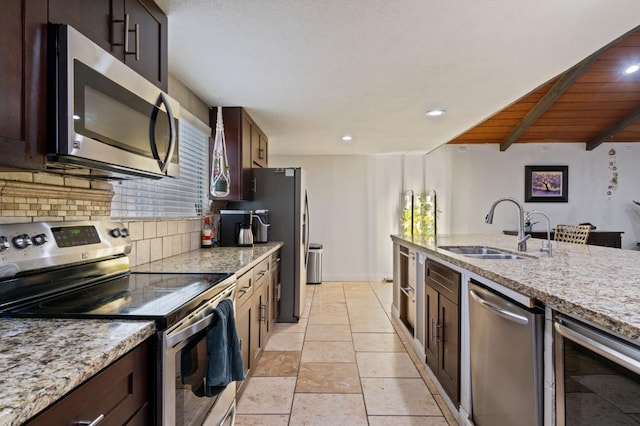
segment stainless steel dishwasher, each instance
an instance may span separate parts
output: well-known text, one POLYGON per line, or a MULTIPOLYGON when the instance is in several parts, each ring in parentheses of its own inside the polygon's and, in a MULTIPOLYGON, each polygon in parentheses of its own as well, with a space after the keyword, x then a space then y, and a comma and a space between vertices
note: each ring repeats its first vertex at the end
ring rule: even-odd
POLYGON ((543 425, 543 365, 543 309, 527 307, 473 282, 469 283, 469 302, 472 420, 478 426, 543 425))

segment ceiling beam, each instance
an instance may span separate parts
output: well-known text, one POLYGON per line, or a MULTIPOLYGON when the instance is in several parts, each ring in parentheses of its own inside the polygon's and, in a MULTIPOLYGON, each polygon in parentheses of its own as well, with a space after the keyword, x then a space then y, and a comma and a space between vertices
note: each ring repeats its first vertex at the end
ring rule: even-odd
POLYGON ((634 123, 640 119, 640 104, 635 109, 630 112, 623 118, 618 122, 606 129, 593 139, 586 143, 586 150, 590 151, 594 149, 623 129, 634 123))
POLYGON ((506 151, 511 145, 517 141, 519 137, 541 117, 558 99, 580 76, 586 72, 589 68, 610 45, 607 45, 582 61, 566 72, 555 84, 525 116, 511 132, 500 144, 500 151, 506 151))

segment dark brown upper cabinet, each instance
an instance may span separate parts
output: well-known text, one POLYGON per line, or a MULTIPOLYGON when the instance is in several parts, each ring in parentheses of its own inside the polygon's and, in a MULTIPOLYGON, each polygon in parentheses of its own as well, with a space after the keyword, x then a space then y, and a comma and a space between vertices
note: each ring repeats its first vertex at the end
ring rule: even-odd
MULTIPOLYGON (((227 155, 230 171, 230 183, 229 194, 225 197, 209 197, 214 200, 252 200, 254 188, 251 170, 255 167, 268 167, 267 156, 267 148, 268 140, 266 136, 249 115, 243 107, 223 107, 223 118, 227 155)), ((210 126, 215 130, 217 111, 217 107, 210 109, 210 126)), ((210 139, 210 157, 212 159, 215 133, 210 139)))
POLYGON ((157 86, 166 92, 168 75, 167 68, 167 17, 152 0, 96 0, 89 2, 85 0, 49 0, 49 22, 67 24, 72 26, 157 86))
POLYGON ((0 165, 31 169, 39 169, 44 167, 44 146, 46 139, 45 113, 46 99, 46 30, 47 8, 46 0, 5 0, 2 5, 3 12, 0 16, 0 68, 3 74, 0 80, 0 150, 0 165))
POLYGON ((0 67, 3 73, 0 84, 0 166, 37 170, 44 170, 47 138, 47 22, 60 23, 71 25, 166 92, 168 79, 167 66, 167 17, 152 0, 5 0, 0 18, 0 67), (125 53, 125 33, 128 39, 127 46, 129 53, 125 53), (125 21, 128 21, 128 31, 125 32, 125 21))

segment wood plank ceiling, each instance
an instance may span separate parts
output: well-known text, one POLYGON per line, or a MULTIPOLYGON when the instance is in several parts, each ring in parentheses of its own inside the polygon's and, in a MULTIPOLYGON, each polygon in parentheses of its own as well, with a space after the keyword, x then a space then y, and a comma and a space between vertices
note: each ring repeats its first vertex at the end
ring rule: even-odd
POLYGON ((513 143, 541 143, 565 142, 585 143, 586 150, 591 150, 605 142, 640 142, 640 71, 630 74, 624 72, 629 65, 640 64, 640 27, 637 27, 564 73, 534 90, 506 108, 449 142, 451 144, 499 143, 502 152, 513 143))

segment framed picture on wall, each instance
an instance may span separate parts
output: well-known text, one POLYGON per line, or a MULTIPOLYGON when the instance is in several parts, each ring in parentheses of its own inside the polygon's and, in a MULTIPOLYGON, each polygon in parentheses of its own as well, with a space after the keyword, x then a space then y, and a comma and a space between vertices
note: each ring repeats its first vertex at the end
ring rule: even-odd
POLYGON ((568 202, 568 166, 525 166, 525 194, 524 198, 525 202, 568 202))

